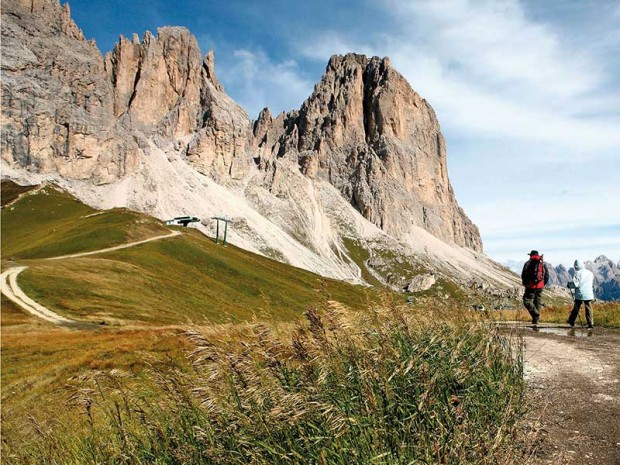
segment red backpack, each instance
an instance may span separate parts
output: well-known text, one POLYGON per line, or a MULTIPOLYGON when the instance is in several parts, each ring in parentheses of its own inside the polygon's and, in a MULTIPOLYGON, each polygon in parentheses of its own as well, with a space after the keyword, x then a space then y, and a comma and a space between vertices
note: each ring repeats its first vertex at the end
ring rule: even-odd
POLYGON ((541 255, 539 260, 533 259, 531 257, 526 273, 526 281, 535 285, 539 284, 542 281, 544 281, 544 269, 543 256, 541 255))

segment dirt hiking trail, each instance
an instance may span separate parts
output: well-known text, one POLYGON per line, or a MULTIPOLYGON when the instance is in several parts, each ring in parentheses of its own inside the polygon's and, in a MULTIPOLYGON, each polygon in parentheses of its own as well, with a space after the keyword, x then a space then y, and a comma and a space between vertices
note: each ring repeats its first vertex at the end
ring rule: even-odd
MULTIPOLYGON (((53 323, 62 325, 78 323, 73 320, 66 318, 39 304, 27 296, 19 286, 17 280, 19 274, 29 267, 20 265, 19 267, 11 267, 3 271, 0 277, 1 292, 10 300, 27 312, 33 315, 53 323)), ((165 239, 177 236, 183 233, 177 231, 173 231, 169 234, 153 237, 143 240, 98 250, 55 257, 44 259, 47 260, 56 260, 70 258, 76 258, 109 252, 123 249, 154 241, 165 239)))
POLYGON ((525 344, 524 361, 525 378, 528 384, 529 410, 526 417, 529 433, 535 440, 531 464, 578 465, 620 465, 620 329, 596 328, 592 331, 573 329, 559 325, 543 325, 536 329, 525 325, 512 329, 523 335, 525 344))

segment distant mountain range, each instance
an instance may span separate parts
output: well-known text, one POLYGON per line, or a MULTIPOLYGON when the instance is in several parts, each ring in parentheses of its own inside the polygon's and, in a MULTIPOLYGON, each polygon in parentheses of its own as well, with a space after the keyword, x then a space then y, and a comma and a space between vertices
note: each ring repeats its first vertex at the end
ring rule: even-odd
MULTIPOLYGON (((620 300, 620 261, 615 263, 604 255, 601 255, 593 261, 584 261, 585 267, 593 272, 595 277, 594 286, 594 292, 597 299, 608 301, 620 300)), ((563 265, 554 266, 548 262, 550 274, 550 284, 554 284, 565 288, 567 284, 571 279, 574 274, 574 267, 567 268, 563 265)), ((503 263, 520 275, 523 264, 511 260, 503 263)))

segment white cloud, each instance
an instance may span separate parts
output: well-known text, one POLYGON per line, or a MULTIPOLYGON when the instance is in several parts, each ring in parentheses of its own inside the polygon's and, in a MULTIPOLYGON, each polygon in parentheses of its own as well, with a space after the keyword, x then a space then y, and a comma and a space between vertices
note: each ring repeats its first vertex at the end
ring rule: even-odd
POLYGON ((620 120, 609 116, 609 112, 616 112, 620 94, 602 95, 595 93, 597 86, 605 80, 597 60, 585 51, 564 49, 558 36, 548 27, 527 20, 518 2, 450 0, 407 2, 385 0, 398 25, 391 34, 361 39, 349 37, 346 32, 327 32, 300 49, 307 57, 324 59, 334 53, 355 50, 370 54, 391 57, 395 67, 405 76, 416 90, 434 106, 443 125, 455 133, 483 137, 503 137, 521 141, 532 141, 555 144, 563 149, 569 147, 582 158, 601 155, 601 152, 620 146, 620 120), (593 113, 598 116, 582 117, 593 113))
POLYGON ((533 22, 527 19, 519 2, 514 0, 496 1, 460 0, 421 1, 408 3, 386 0, 387 5, 407 28, 413 23, 425 31, 425 36, 433 50, 443 61, 451 60, 461 65, 460 73, 464 72, 492 86, 526 86, 543 91, 549 95, 570 98, 588 91, 601 81, 600 66, 587 53, 563 49, 561 40, 547 25, 533 22))
POLYGON ((402 46, 392 48, 392 60, 396 67, 435 108, 444 127, 448 126, 460 134, 476 135, 484 137, 506 137, 514 140, 552 143, 564 148, 569 147, 584 154, 596 154, 620 145, 620 129, 617 122, 604 119, 587 119, 574 117, 552 109, 547 101, 527 102, 527 95, 513 95, 509 93, 492 92, 477 80, 446 71, 445 64, 434 58, 418 53, 415 47, 402 46))
POLYGON ((311 93, 314 83, 303 76, 296 62, 292 60, 287 60, 278 62, 274 61, 262 50, 253 51, 245 49, 239 49, 234 51, 231 58, 227 58, 223 66, 218 66, 219 74, 233 98, 243 106, 252 118, 256 118, 261 110, 268 104, 273 114, 298 108, 301 104, 311 93))

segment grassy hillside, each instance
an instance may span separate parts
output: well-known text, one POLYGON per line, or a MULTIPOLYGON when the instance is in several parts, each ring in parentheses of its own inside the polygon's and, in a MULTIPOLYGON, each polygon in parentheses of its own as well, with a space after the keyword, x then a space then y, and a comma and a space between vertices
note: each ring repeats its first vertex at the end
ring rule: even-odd
POLYGON ((246 251, 231 245, 226 246, 218 245, 195 230, 187 229, 182 236, 148 243, 106 254, 81 258, 39 262, 24 272, 20 278, 21 285, 31 297, 59 313, 74 319, 114 322, 140 321, 156 324, 184 323, 188 321, 237 322, 254 318, 265 320, 293 320, 309 306, 316 306, 329 300, 335 300, 354 308, 360 308, 366 305, 371 292, 366 288, 324 278, 314 274, 246 251))
POLYGON ((64 385, 70 380, 100 370, 123 369, 142 377, 145 367, 159 361, 184 360, 184 342, 179 325, 190 321, 210 324, 247 321, 255 318, 273 323, 291 321, 309 307, 323 307, 331 300, 356 308, 365 307, 368 295, 375 299, 377 294, 367 288, 331 280, 248 252, 231 245, 225 247, 191 229, 183 229, 183 235, 104 254, 72 259, 48 260, 43 258, 99 249, 165 234, 171 230, 154 218, 123 210, 100 212, 81 203, 66 193, 47 187, 38 192, 25 196, 2 212, 3 266, 12 258, 29 268, 19 276, 20 286, 36 301, 73 319, 105 323, 76 329, 62 328, 27 314, 3 297, 1 314, 2 334, 2 414, 3 432, 15 427, 13 438, 19 444, 27 444, 34 438, 23 432, 28 429, 35 437, 37 428, 24 427, 28 415, 71 424, 79 419, 66 412, 64 385))
MULTIPOLYGON (((98 211, 84 204, 68 194, 48 186, 30 195, 26 195, 10 206, 2 210, 2 259, 30 259, 51 257, 100 249, 163 234, 169 231, 161 222, 153 218, 123 209, 114 209, 106 211, 98 211)), ((12 186, 2 183, 2 195, 4 199, 5 189, 10 194, 12 186)))
POLYGON ((122 209, 99 211, 85 205, 68 194, 48 186, 31 195, 26 195, 2 213, 2 259, 17 259, 30 266, 19 278, 20 285, 30 297, 49 308, 70 318, 114 325, 139 322, 161 325, 184 323, 188 321, 237 322, 255 318, 269 320, 292 320, 309 306, 317 306, 332 299, 357 309, 366 305, 369 293, 366 288, 323 278, 314 274, 246 251, 231 245, 224 247, 192 229, 184 229, 183 235, 112 252, 85 257, 50 261, 43 258, 101 249, 168 233, 170 229, 154 218, 122 209))
POLYGON ((31 185, 25 186, 21 186, 10 180, 1 180, 1 189, 0 194, 1 204, 3 207, 17 199, 21 194, 25 193, 37 188, 38 186, 31 185))

